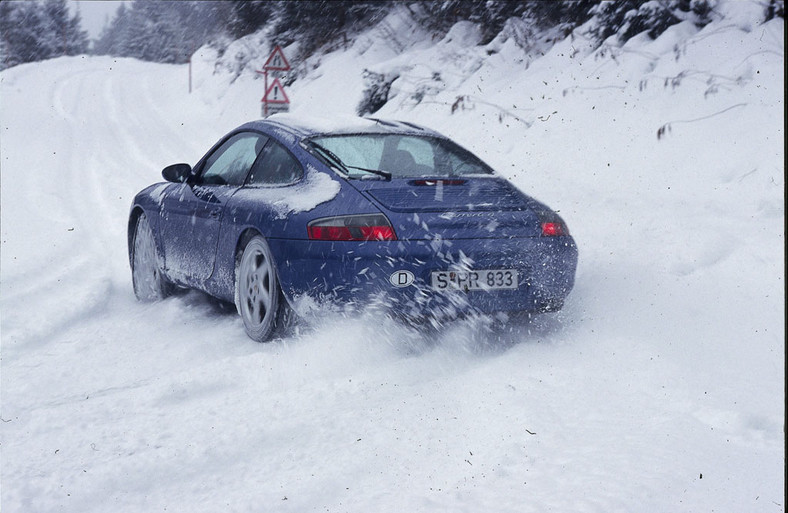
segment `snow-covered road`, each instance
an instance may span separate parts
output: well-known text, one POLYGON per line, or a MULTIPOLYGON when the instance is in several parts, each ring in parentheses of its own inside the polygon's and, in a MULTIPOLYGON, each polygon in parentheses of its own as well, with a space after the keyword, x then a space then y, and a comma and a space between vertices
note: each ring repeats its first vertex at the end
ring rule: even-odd
MULTIPOLYGON (((236 313, 194 292, 148 306, 134 301, 126 252, 126 219, 131 198, 170 162, 194 162, 217 137, 256 112, 229 112, 214 98, 186 94, 186 68, 107 58, 64 58, 16 67, 0 73, 0 145, 2 173, 2 509, 7 512, 268 511, 534 511, 784 511, 784 207, 782 95, 781 19, 759 35, 712 26, 675 60, 667 40, 646 44, 611 64, 588 55, 585 70, 563 62, 559 45, 527 74, 515 75, 492 59, 461 87, 515 80, 529 93, 490 93, 492 102, 526 102, 532 91, 549 91, 534 107, 533 119, 557 112, 552 124, 508 125, 485 116, 483 107, 454 116, 436 106, 415 110, 390 102, 383 114, 424 123, 461 140, 525 190, 561 210, 581 248, 577 285, 563 313, 528 322, 458 321, 437 331, 416 330, 367 313, 351 320, 317 315, 292 337, 263 345, 248 340, 236 313), (703 62, 714 72, 743 75, 706 100, 703 84, 670 89, 652 84, 703 62), (704 123, 674 123, 671 135, 658 141, 655 130, 668 121, 697 118, 745 103, 704 123), (732 71, 710 49, 721 40, 731 44, 732 71), (650 90, 620 77, 652 79, 650 90), (540 86, 546 69, 559 85, 540 86), (737 69, 738 47, 750 70, 737 69), (526 176, 511 165, 532 162, 526 176), (600 81, 620 89, 598 89, 600 81)), ((318 78, 289 94, 305 106, 318 78)), ((251 78, 234 86, 236 97, 258 85, 251 78)))

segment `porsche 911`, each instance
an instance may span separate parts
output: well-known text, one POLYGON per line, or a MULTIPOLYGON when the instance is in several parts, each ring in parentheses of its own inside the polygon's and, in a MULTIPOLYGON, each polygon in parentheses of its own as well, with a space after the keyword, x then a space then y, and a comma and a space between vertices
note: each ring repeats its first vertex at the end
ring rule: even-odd
POLYGON ((437 132, 409 122, 364 118, 325 120, 276 115, 268 119, 246 123, 224 136, 194 165, 174 164, 161 171, 165 182, 152 185, 135 195, 128 222, 129 255, 134 292, 141 301, 162 300, 176 288, 198 289, 221 300, 235 304, 249 337, 260 342, 272 339, 289 321, 303 299, 344 309, 359 309, 374 305, 402 318, 451 318, 472 313, 559 311, 574 284, 578 250, 562 218, 553 210, 519 190, 472 153, 437 132))

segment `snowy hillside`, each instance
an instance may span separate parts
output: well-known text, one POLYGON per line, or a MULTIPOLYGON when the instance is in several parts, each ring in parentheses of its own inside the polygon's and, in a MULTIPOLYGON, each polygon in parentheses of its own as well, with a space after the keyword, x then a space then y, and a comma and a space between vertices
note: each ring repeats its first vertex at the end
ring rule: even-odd
MULTIPOLYGON (((239 316, 197 292, 152 305, 135 302, 126 252, 126 223, 131 197, 173 162, 193 162, 226 131, 259 115, 262 82, 253 71, 213 73, 216 55, 203 48, 194 59, 194 93, 187 94, 187 67, 100 57, 68 57, 13 67, 0 73, 2 421, 2 508, 4 512, 274 511, 389 512, 454 511, 478 512, 785 511, 784 20, 761 23, 762 8, 757 2, 720 2, 718 18, 700 30, 690 23, 675 25, 653 42, 646 36, 597 48, 578 35, 525 52, 504 35, 481 47, 473 24, 459 23, 440 41, 419 33, 402 10, 342 48, 313 58, 287 90, 294 113, 353 114, 364 94, 364 69, 393 79, 388 103, 374 115, 421 123, 458 140, 527 192, 561 212, 581 250, 577 282, 564 310, 529 322, 482 318, 455 322, 438 331, 417 330, 371 314, 345 319, 316 311, 293 337, 261 345, 247 339, 239 316)), ((263 60, 270 49, 254 49, 263 60)))

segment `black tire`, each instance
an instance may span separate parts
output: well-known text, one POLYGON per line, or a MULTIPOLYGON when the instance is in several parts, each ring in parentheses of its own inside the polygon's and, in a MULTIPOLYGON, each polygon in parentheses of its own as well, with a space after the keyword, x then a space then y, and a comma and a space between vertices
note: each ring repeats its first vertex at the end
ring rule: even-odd
POLYGON ((132 256, 131 261, 133 286, 135 295, 139 301, 149 302, 162 300, 171 294, 173 286, 164 276, 161 270, 160 261, 153 234, 145 214, 141 214, 137 220, 132 247, 132 256))
POLYGON ((273 335, 283 330, 287 322, 287 304, 282 294, 277 275, 275 262, 268 246, 264 238, 258 235, 249 240, 242 253, 236 269, 235 290, 235 305, 243 321, 246 332, 251 339, 260 342, 268 342, 273 335))

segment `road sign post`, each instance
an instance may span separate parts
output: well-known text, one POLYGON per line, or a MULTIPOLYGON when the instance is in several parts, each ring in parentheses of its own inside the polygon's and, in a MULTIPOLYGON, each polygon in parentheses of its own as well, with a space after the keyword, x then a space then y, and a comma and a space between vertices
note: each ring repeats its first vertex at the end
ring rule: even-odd
POLYGON ((281 47, 277 45, 271 53, 263 67, 263 71, 256 71, 264 75, 264 95, 261 101, 263 103, 262 112, 263 117, 267 117, 272 114, 278 112, 287 112, 289 109, 289 100, 279 79, 279 75, 291 69, 290 65, 285 57, 281 47), (268 80, 268 75, 270 71, 274 76, 274 80, 269 87, 268 80))

